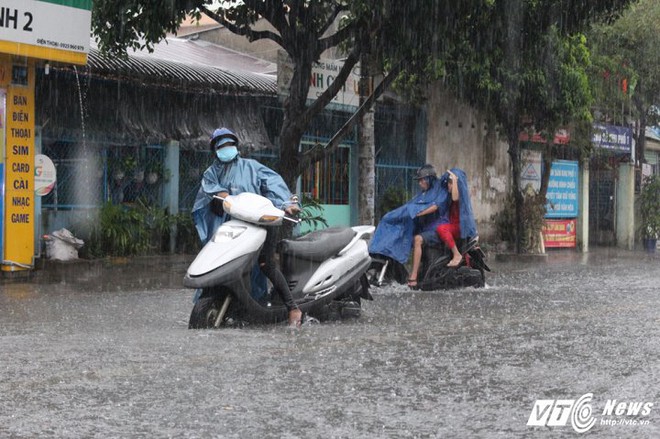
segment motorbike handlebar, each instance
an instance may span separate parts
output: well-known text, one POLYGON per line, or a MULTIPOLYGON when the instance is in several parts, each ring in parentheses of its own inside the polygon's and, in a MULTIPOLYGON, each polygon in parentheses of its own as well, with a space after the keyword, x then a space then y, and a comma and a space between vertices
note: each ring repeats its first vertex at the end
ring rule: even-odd
POLYGON ((301 220, 297 218, 291 217, 285 215, 284 217, 283 215, 283 219, 287 220, 294 223, 294 224, 298 224, 303 220, 301 220))
MULTIPOLYGON (((288 216, 285 214, 282 218, 295 224, 298 224, 303 221, 299 219, 294 217, 288 216)), ((225 201, 225 197, 222 197, 216 194, 214 194, 212 198, 220 200, 224 202, 225 201)))

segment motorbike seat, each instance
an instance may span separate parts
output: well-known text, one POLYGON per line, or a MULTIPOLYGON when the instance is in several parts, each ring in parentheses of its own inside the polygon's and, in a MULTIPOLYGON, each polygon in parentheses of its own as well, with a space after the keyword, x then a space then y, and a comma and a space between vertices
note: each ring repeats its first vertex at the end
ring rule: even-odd
POLYGON ((352 228, 329 228, 327 229, 315 231, 293 240, 285 239, 280 242, 279 247, 280 256, 288 256, 318 262, 323 261, 335 255, 342 249, 351 242, 356 233, 352 228))

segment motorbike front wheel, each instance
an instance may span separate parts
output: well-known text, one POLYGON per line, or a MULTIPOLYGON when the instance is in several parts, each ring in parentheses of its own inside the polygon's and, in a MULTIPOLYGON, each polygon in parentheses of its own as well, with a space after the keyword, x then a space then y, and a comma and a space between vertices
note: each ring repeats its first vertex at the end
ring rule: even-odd
POLYGON ((227 309, 231 300, 231 296, 227 295, 221 296, 212 296, 200 298, 194 306, 189 319, 189 329, 199 329, 218 328, 222 323, 226 314, 227 309))
POLYGON ((372 262, 366 274, 369 284, 371 285, 380 287, 389 285, 395 282, 401 284, 407 283, 408 273, 404 266, 390 258, 375 256, 377 257, 372 257, 372 262), (383 269, 385 266, 385 271, 383 274, 383 269))

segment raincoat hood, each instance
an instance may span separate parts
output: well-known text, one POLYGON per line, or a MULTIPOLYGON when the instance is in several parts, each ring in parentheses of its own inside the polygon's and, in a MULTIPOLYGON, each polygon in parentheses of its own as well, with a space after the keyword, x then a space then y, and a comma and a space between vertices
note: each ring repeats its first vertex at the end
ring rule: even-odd
POLYGON ((228 129, 223 127, 215 130, 211 135, 209 145, 212 152, 224 145, 230 144, 234 144, 234 146, 238 146, 239 140, 235 133, 228 129))
MULTIPOLYGON (((468 186, 466 172, 459 168, 452 168, 451 170, 458 178, 458 186, 460 205, 460 220, 461 238, 464 239, 477 236, 477 227, 472 208, 470 197, 470 192, 468 186)), ((445 172, 440 178, 440 183, 446 190, 449 182, 449 173, 445 172)), ((443 223, 448 223, 449 221, 448 215, 449 213, 448 208, 443 217, 443 223)))

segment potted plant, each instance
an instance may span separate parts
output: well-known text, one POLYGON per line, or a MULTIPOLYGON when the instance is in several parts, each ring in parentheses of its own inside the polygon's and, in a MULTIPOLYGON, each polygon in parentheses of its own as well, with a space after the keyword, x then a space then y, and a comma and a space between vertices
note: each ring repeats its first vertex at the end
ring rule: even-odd
POLYGON ((641 220, 641 233, 645 248, 648 252, 655 252, 657 240, 660 236, 660 175, 654 175, 644 178, 643 184, 639 198, 639 208, 641 220))
POLYGON ((138 166, 138 162, 134 157, 130 156, 125 156, 119 157, 112 161, 110 166, 112 178, 117 182, 119 182, 123 180, 126 175, 133 176, 138 166))
POLYGON ((148 184, 152 185, 158 182, 162 178, 167 181, 168 174, 168 170, 164 169, 163 163, 159 161, 153 161, 147 166, 146 175, 146 180, 148 184))

